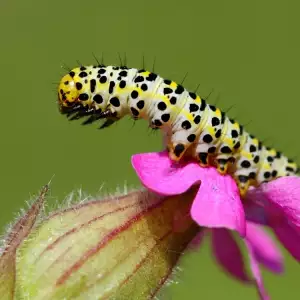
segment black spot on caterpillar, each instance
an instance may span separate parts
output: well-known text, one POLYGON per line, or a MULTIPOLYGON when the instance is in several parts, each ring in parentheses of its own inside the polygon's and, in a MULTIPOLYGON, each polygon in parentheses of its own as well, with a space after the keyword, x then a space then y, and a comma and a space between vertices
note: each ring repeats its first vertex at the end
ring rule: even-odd
POLYGON ((70 119, 78 119, 89 116, 83 124, 90 124, 101 119, 107 119, 102 128, 107 127, 127 115, 131 115, 135 119, 142 118, 148 120, 150 128, 163 129, 167 137, 167 143, 170 159, 177 161, 188 155, 194 158, 204 167, 214 165, 221 174, 229 173, 236 181, 242 197, 244 196, 251 185, 256 186, 264 182, 283 176, 295 175, 298 171, 297 164, 274 149, 266 147, 256 138, 245 131, 243 127, 233 120, 218 108, 209 104, 194 93, 190 92, 181 85, 171 80, 164 79, 155 73, 133 68, 98 65, 96 66, 88 66, 75 68, 62 78, 58 88, 58 100, 60 112, 67 115, 70 119))

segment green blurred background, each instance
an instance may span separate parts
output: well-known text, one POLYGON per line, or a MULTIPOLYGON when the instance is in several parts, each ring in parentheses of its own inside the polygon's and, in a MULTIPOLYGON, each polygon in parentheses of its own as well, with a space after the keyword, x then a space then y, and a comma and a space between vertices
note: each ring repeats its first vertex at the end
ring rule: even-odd
MULTIPOLYGON (((300 76, 299 1, 248 1, 228 0, 142 1, 62 0, 42 1, 34 0, 20 1, 2 0, 0 4, 0 17, 1 39, 0 53, 1 117, 1 200, 0 223, 1 229, 15 217, 20 208, 25 206, 24 202, 54 175, 49 206, 53 205, 57 198, 60 202, 72 189, 81 188, 91 194, 96 193, 104 182, 107 191, 113 191, 125 182, 130 186, 140 186, 139 182, 130 164, 130 156, 134 153, 161 150, 160 135, 149 135, 146 122, 140 122, 132 129, 132 121, 127 119, 104 131, 95 130, 96 126, 84 127, 77 122, 69 122, 57 112, 55 84, 65 72, 61 67, 63 63, 72 67, 77 65, 76 59, 85 64, 94 64, 93 52, 100 58, 103 51, 106 64, 119 64, 117 52, 126 53, 130 66, 139 68, 144 54, 146 67, 150 68, 156 56, 156 71, 164 77, 179 81, 189 72, 184 85, 193 90, 200 83, 199 95, 206 96, 214 89, 209 99, 213 104, 219 96, 218 104, 223 110, 235 105, 229 114, 245 124, 247 129, 292 157, 299 154, 300 141, 298 137, 300 100, 298 88, 300 76)), ((239 284, 222 273, 211 257, 209 243, 198 252, 184 259, 179 283, 168 288, 169 299, 256 299, 256 293, 254 289, 239 284)), ((266 285, 273 299, 296 298, 286 295, 299 293, 299 276, 297 264, 286 254, 286 275, 278 278, 264 271, 266 285)))

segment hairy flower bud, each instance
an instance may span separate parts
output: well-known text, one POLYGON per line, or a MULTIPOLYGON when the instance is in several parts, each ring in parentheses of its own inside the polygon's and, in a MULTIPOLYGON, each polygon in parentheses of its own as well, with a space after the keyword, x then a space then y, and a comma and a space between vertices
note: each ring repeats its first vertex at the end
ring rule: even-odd
MULTIPOLYGON (((199 186, 195 186, 183 195, 168 197, 160 197, 148 191, 134 191, 122 196, 104 200, 89 201, 52 214, 33 228, 28 236, 23 235, 20 239, 22 244, 16 246, 11 259, 5 259, 4 253, 0 259, 0 266, 8 268, 5 277, 6 284, 1 280, 0 287, 1 295, 7 295, 6 299, 29 299, 33 300, 64 299, 151 299, 162 286, 171 273, 183 251, 199 231, 199 227, 186 214, 189 210, 199 186), (184 230, 175 225, 183 212, 184 230), (15 294, 9 294, 13 290, 15 294)), ((17 234, 22 235, 21 230, 17 234)))

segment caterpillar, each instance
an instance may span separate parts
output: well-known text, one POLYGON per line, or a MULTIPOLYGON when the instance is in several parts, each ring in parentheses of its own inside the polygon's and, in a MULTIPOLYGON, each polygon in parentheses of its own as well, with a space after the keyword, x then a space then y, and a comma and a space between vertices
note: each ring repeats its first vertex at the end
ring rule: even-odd
POLYGON ((177 162, 186 157, 196 159, 202 167, 215 166, 220 174, 230 174, 237 184, 241 197, 245 196, 250 186, 258 187, 261 183, 270 181, 282 176, 296 175, 298 168, 295 162, 274 149, 266 146, 254 136, 245 131, 243 126, 229 117, 216 106, 208 104, 205 99, 193 92, 189 91, 181 85, 171 80, 165 79, 154 73, 143 69, 141 70, 124 66, 105 66, 101 64, 87 66, 81 66, 73 69, 61 79, 58 89, 58 104, 60 112, 67 115, 70 120, 76 120, 88 116, 82 125, 90 124, 101 119, 106 120, 100 128, 108 127, 128 114, 135 119, 147 119, 150 127, 154 129, 161 129, 165 135, 170 159, 177 162))

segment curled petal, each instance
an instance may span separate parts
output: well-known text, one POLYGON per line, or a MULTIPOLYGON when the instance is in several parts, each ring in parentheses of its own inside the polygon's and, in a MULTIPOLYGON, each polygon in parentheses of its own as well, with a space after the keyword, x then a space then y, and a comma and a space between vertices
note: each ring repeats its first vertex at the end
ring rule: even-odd
POLYGON ((246 272, 243 257, 240 249, 230 232, 224 229, 212 229, 212 242, 213 252, 218 262, 224 269, 226 271, 233 276, 239 280, 246 282, 251 282, 246 272))
POLYGON ((248 253, 250 262, 250 266, 258 292, 261 300, 268 300, 270 299, 264 287, 262 276, 259 268, 259 264, 256 258, 255 250, 254 249, 251 243, 250 243, 246 240, 245 242, 248 249, 248 253))
POLYGON ((288 220, 285 219, 280 222, 280 224, 273 224, 273 229, 277 237, 283 245, 295 259, 299 262, 300 260, 300 229, 292 224, 290 224, 288 220))
POLYGON ((200 188, 192 205, 191 211, 191 215, 195 222, 196 222, 201 226, 212 228, 226 228, 237 231, 241 236, 245 236, 246 232, 245 214, 244 211, 237 187, 234 181, 229 175, 221 176, 218 174, 217 170, 211 168, 207 170, 206 178, 202 182, 200 188))
POLYGON ((252 252, 258 262, 262 264, 270 270, 276 273, 281 273, 284 269, 283 262, 283 258, 280 251, 276 245, 270 237, 266 233, 263 229, 253 223, 247 222, 247 234, 246 239, 249 244, 251 244, 252 252))
POLYGON ((136 154, 132 156, 132 164, 140 180, 145 187, 154 192, 161 195, 177 195, 185 192, 193 185, 199 183, 204 174, 201 177, 201 168, 195 163, 190 163, 179 167, 170 160, 166 151, 161 152, 136 154))

